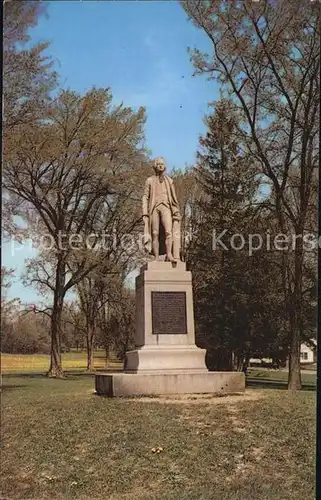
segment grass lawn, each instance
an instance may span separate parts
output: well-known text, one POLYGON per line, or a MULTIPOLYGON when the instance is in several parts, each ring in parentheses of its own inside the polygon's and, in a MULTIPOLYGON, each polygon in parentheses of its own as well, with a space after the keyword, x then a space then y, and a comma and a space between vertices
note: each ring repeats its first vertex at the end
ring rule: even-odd
MULTIPOLYGON (((247 385, 250 387, 254 386, 269 387, 281 388, 287 386, 288 378, 288 372, 284 371, 269 369, 264 369, 250 368, 248 372, 247 379, 247 385)), ((310 389, 314 390, 316 387, 316 373, 312 374, 310 373, 304 373, 304 370, 301 370, 301 375, 302 385, 304 389, 310 389)))
MULTIPOLYGON (((2 373, 36 373, 48 371, 50 362, 50 356, 48 355, 37 354, 33 355, 5 354, 1 353, 1 369, 2 373)), ((86 352, 81 352, 74 351, 62 354, 62 361, 63 369, 69 371, 76 370, 74 371, 86 370, 86 352)), ((94 361, 95 369, 106 369, 105 354, 103 350, 94 352, 94 361)), ((117 367, 121 367, 121 363, 114 360, 109 360, 108 363, 107 368, 117 369, 117 367)))
POLYGON ((123 398, 111 399, 95 396, 93 376, 74 372, 65 380, 48 379, 37 373, 17 375, 12 373, 3 376, 1 479, 3 499, 21 499, 134 500, 211 500, 314 499, 315 464, 315 391, 302 391, 294 393, 278 389, 249 388, 244 395, 222 397, 156 398, 123 398), (153 447, 163 447, 161 453, 152 453, 153 447))

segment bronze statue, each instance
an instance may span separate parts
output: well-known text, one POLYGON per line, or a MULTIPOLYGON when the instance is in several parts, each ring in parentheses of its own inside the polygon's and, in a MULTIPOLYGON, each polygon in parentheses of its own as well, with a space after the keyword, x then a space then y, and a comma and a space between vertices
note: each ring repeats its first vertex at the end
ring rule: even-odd
POLYGON ((173 262, 180 260, 180 214, 179 207, 174 187, 173 181, 169 176, 165 175, 166 165, 163 157, 159 157, 154 160, 153 165, 155 174, 146 180, 143 198, 143 218, 145 226, 145 239, 144 243, 146 251, 158 260, 160 255, 166 255, 166 260, 173 262))

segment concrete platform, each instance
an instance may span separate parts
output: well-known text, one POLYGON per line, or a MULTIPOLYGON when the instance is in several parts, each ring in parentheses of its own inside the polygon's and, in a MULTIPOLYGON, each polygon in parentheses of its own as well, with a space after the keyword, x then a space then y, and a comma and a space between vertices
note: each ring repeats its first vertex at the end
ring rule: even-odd
POLYGON ((185 394, 229 394, 245 391, 245 375, 241 372, 204 372, 204 371, 188 373, 173 371, 158 373, 154 372, 148 373, 137 373, 133 374, 129 373, 97 373, 95 376, 95 386, 97 394, 111 397, 124 396, 142 396, 185 394))
POLYGON ((156 373, 172 371, 179 372, 184 371, 193 372, 207 372, 205 360, 206 350, 198 348, 196 345, 159 345, 155 346, 144 346, 133 351, 126 352, 126 359, 125 372, 138 373, 156 373))

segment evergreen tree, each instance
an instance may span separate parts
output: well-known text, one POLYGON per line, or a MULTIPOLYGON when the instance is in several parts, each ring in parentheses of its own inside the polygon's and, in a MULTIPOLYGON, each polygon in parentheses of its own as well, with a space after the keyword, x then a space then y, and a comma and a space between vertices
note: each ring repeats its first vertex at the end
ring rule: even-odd
POLYGON ((200 138, 201 149, 198 153, 198 165, 196 169, 196 178, 203 192, 197 211, 198 227, 189 251, 189 263, 194 276, 196 331, 198 343, 207 347, 210 355, 214 352, 213 369, 231 368, 231 352, 235 354, 236 365, 240 369, 253 352, 271 350, 281 330, 277 322, 281 315, 276 315, 266 325, 266 318, 280 301, 282 290, 277 268, 270 266, 269 262, 272 258, 263 247, 259 250, 251 250, 250 241, 256 247, 259 242, 259 235, 264 235, 264 226, 268 222, 265 202, 257 197, 261 179, 256 175, 257 167, 251 157, 244 154, 241 144, 237 140, 239 123, 232 104, 225 99, 217 103, 213 114, 206 118, 208 130, 205 136, 200 138))

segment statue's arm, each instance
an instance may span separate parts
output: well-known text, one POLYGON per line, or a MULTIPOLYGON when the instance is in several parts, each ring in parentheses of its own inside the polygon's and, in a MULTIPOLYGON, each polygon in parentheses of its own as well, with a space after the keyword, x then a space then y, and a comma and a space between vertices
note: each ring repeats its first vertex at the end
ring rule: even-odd
POLYGON ((173 207, 174 207, 173 216, 175 219, 179 219, 180 217, 180 211, 177 199, 174 183, 172 179, 170 179, 172 195, 173 207))
POLYGON ((147 179, 145 183, 144 191, 142 201, 142 216, 144 217, 148 217, 149 215, 148 205, 150 193, 150 183, 148 179, 147 179))

